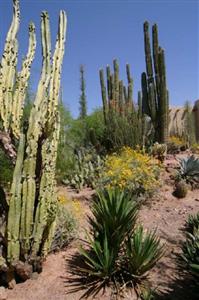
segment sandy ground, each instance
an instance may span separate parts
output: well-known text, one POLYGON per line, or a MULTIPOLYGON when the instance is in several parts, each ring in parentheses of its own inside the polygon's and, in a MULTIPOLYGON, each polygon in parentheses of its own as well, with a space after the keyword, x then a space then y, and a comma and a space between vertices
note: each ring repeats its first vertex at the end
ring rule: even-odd
MULTIPOLYGON (((150 280, 154 287, 157 287, 159 291, 155 299, 162 300, 198 300, 199 296, 192 285, 187 276, 185 281, 182 271, 179 270, 177 257, 181 251, 180 245, 184 239, 183 228, 188 215, 199 211, 199 190, 189 191, 185 199, 177 199, 172 195, 173 187, 171 180, 169 178, 171 168, 177 163, 171 156, 165 163, 168 171, 164 174, 163 183, 158 193, 143 206, 140 212, 140 222, 144 224, 145 228, 157 230, 157 234, 165 245, 166 252, 164 256, 150 274, 150 280)), ((72 282, 74 282, 76 275, 71 275, 71 271, 70 264, 77 251, 80 241, 77 239, 71 243, 68 248, 55 254, 50 254, 45 261, 43 268, 43 272, 34 278, 16 286, 13 290, 2 290, 2 299, 15 300, 79 300, 85 291, 79 290, 71 294, 72 282)), ((59 193, 66 193, 73 198, 79 198, 82 212, 79 222, 79 238, 84 238, 84 229, 87 227, 86 216, 89 212, 89 205, 92 191, 86 190, 76 196, 73 191, 69 191, 65 188, 59 187, 59 193)), ((106 300, 115 299, 109 288, 104 294, 100 293, 95 299, 101 299, 106 300)), ((134 296, 126 296, 122 299, 134 299, 134 296)), ((94 299, 93 295, 88 299, 94 299)))

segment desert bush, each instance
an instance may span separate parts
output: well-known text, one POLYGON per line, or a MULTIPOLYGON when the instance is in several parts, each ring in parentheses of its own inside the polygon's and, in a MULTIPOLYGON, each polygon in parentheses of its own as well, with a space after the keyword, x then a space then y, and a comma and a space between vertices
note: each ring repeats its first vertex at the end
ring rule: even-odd
POLYGON ((2 149, 0 149, 0 171, 1 169, 0 176, 0 186, 4 187, 8 187, 12 181, 12 179, 14 167, 2 149))
POLYGON ((96 150, 92 147, 88 148, 83 148, 83 147, 76 151, 74 158, 74 164, 73 168, 68 175, 64 181, 64 183, 78 190, 80 190, 84 187, 88 187, 95 188, 98 182, 104 163, 103 159, 97 154, 96 150))
POLYGON ((159 184, 159 177, 161 166, 159 162, 153 158, 146 154, 139 151, 133 150, 128 147, 124 147, 117 155, 117 153, 107 156, 105 162, 105 166, 103 174, 102 172, 101 182, 108 187, 116 186, 123 189, 127 189, 127 190, 137 194, 151 193, 159 184))
POLYGON ((199 220, 198 215, 194 216, 190 216, 188 220, 187 235, 186 240, 183 246, 183 256, 182 256, 186 264, 186 266, 189 272, 195 277, 197 281, 195 282, 199 283, 199 234, 199 220))
POLYGON ((171 136, 168 141, 167 148, 167 152, 170 154, 176 154, 187 149, 187 144, 185 140, 185 139, 175 136, 171 136))
POLYGON ((199 143, 193 143, 191 147, 191 151, 195 154, 199 154, 199 143))
POLYGON ((64 203, 60 202, 59 201, 58 210, 58 211, 56 219, 56 224, 55 233, 52 242, 51 247, 51 251, 56 251, 61 249, 67 246, 71 240, 75 237, 77 230, 77 223, 74 215, 72 211, 67 208, 64 203))
POLYGON ((199 158, 193 155, 192 155, 185 158, 182 158, 178 160, 180 164, 180 167, 179 172, 177 178, 177 180, 183 179, 187 181, 186 182, 191 184, 193 188, 197 188, 199 185, 199 158))
POLYGON ((162 247, 159 240, 154 233, 143 233, 143 228, 141 227, 135 228, 139 206, 137 201, 128 193, 117 188, 115 189, 106 189, 98 193, 97 197, 92 208, 93 216, 89 217, 89 221, 91 229, 91 236, 88 237, 88 242, 89 248, 81 248, 80 252, 84 257, 85 265, 84 272, 90 275, 93 275, 101 279, 106 282, 113 280, 124 280, 136 282, 140 281, 145 274, 152 268, 161 256, 162 252, 162 247))
POLYGON ((151 148, 151 154, 160 161, 163 162, 166 156, 167 152, 167 145, 165 144, 160 144, 156 142, 151 148))

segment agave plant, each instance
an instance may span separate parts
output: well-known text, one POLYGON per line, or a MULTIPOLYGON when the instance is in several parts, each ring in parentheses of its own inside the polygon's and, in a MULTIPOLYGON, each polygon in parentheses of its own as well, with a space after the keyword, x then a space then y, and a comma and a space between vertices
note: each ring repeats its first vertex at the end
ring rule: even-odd
POLYGON ((158 260, 162 257, 163 253, 163 248, 164 246, 160 244, 160 240, 156 237, 155 232, 149 232, 144 233, 143 227, 139 226, 128 240, 126 244, 126 249, 127 263, 126 265, 128 273, 132 276, 137 278, 141 278, 146 275, 149 270, 154 267, 158 260))
POLYGON ((180 177, 186 179, 186 181, 192 183, 192 184, 197 183, 195 184, 199 183, 199 158, 193 155, 190 156, 185 158, 179 159, 180 166, 180 170, 179 173, 180 177))

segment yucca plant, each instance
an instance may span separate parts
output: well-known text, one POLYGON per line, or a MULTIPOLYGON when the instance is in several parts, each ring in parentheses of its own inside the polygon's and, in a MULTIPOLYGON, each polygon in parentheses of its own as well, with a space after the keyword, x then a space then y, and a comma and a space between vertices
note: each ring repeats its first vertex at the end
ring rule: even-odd
POLYGON ((91 226, 94 235, 99 241, 103 241, 104 233, 106 231, 107 238, 114 246, 124 240, 127 235, 130 235, 134 228, 137 219, 139 204, 132 198, 131 194, 121 190, 117 188, 113 189, 105 189, 97 193, 97 197, 93 205, 92 210, 93 217, 89 217, 89 222, 91 226))
POLYGON ((199 229, 196 229, 196 227, 193 233, 194 234, 188 233, 187 234, 187 238, 185 243, 183 247, 183 258, 186 263, 187 268, 191 273, 193 276, 197 278, 197 282, 199 283, 199 229))
POLYGON ((93 216, 88 218, 90 224, 92 237, 88 237, 89 251, 81 248, 81 252, 85 258, 85 262, 88 267, 87 271, 88 274, 97 276, 106 280, 111 278, 111 276, 119 270, 117 262, 121 247, 125 239, 133 230, 137 219, 138 211, 138 204, 132 200, 131 196, 124 192, 117 189, 106 189, 98 193, 92 208, 92 212, 93 216))
POLYGON ((185 180, 193 185, 198 184, 199 184, 199 158, 193 155, 190 156, 185 158, 179 159, 180 166, 179 175, 180 178, 187 179, 185 180))
POLYGON ((189 233, 193 234, 195 230, 199 230, 199 212, 195 215, 189 215, 188 219, 186 223, 186 229, 189 233))
POLYGON ((82 246, 80 249, 80 253, 84 256, 84 260, 86 267, 80 270, 87 272, 90 276, 95 276, 104 280, 105 281, 109 280, 117 271, 116 261, 118 256, 118 247, 113 247, 109 242, 107 237, 106 232, 104 232, 104 236, 101 238, 104 239, 100 241, 96 239, 92 239, 88 234, 88 241, 90 248, 89 250, 85 250, 82 246))
POLYGON ((156 237, 155 232, 144 232, 142 225, 136 228, 133 234, 128 240, 126 244, 126 257, 127 261, 126 266, 128 273, 132 276, 139 279, 144 277, 150 269, 154 267, 158 260, 162 257, 163 253, 163 248, 164 246, 160 244, 160 240, 156 237))

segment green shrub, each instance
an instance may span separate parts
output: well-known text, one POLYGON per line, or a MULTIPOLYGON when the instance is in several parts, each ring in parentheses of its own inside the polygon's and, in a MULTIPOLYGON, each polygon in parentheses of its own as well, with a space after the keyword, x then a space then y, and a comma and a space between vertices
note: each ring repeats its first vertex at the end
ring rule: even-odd
POLYGON ((152 158, 148 155, 144 153, 139 150, 137 151, 132 149, 128 147, 123 147, 119 153, 114 153, 106 157, 105 164, 104 172, 102 174, 101 179, 102 185, 105 185, 107 187, 112 187, 116 186, 122 189, 126 189, 130 192, 134 191, 133 192, 137 194, 144 194, 151 193, 159 184, 159 177, 161 169, 161 166, 158 160, 152 158))
POLYGON ((183 246, 183 256, 182 256, 186 264, 186 267, 191 274, 196 278, 196 281, 199 285, 199 213, 195 215, 190 215, 186 224, 186 240, 183 246))
POLYGON ((73 215, 63 204, 59 204, 58 209, 55 232, 51 247, 51 251, 54 251, 59 250, 67 246, 69 243, 75 236, 77 232, 77 223, 74 216, 73 215))
POLYGON ((147 272, 152 269, 157 262, 163 255, 163 246, 160 245, 160 240, 156 237, 155 232, 148 232, 144 233, 143 227, 139 226, 134 232, 132 236, 128 240, 126 244, 126 267, 129 274, 134 277, 140 278, 146 275, 147 272))
POLYGON ((120 282, 120 280, 133 281, 135 284, 141 281, 143 275, 147 275, 146 273, 150 270, 161 257, 163 248, 160 244, 159 240, 155 235, 155 233, 148 233, 144 234, 142 227, 135 228, 139 206, 135 200, 127 193, 117 189, 107 189, 99 192, 92 208, 92 217, 89 217, 89 221, 91 229, 91 236, 89 236, 88 242, 89 248, 85 249, 81 247, 80 251, 84 258, 86 266, 83 270, 87 274, 92 275, 106 282, 111 280, 120 282))
POLYGON ((92 147, 88 148, 80 148, 80 149, 76 151, 73 162, 74 162, 73 168, 68 175, 67 173, 65 178, 64 183, 78 190, 80 190, 84 187, 88 187, 95 188, 97 184, 100 177, 101 173, 104 163, 103 159, 97 154, 96 150, 92 147))
POLYGON ((166 156, 167 152, 167 145, 165 144, 160 144, 156 142, 151 148, 151 154, 156 158, 162 162, 163 162, 166 156))
POLYGON ((0 151, 0 171, 1 169, 0 176, 0 186, 4 187, 8 187, 12 181, 13 171, 14 167, 8 158, 5 154, 1 148, 0 151))
POLYGON ((199 212, 195 215, 189 215, 188 219, 186 223, 186 229, 189 233, 193 234, 194 230, 199 229, 199 212))

